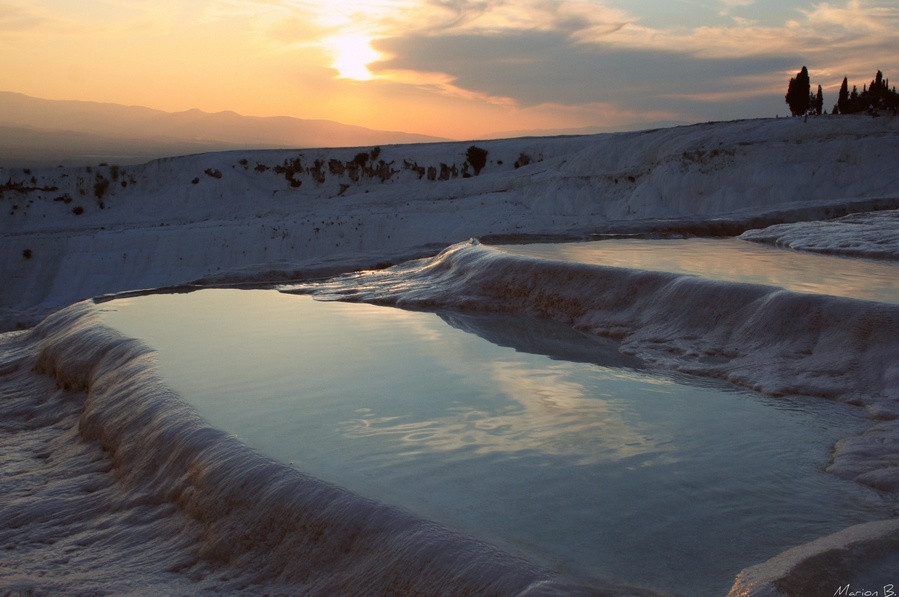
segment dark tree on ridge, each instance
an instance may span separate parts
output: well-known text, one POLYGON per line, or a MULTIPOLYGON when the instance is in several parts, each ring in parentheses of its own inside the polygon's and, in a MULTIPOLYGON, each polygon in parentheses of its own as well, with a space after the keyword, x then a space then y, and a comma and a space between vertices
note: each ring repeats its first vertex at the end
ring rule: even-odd
POLYGON ((808 112, 810 105, 810 79, 807 69, 804 65, 796 77, 790 79, 785 100, 789 106, 793 116, 803 115, 808 112))
POLYGON ((839 91, 837 107, 840 114, 845 114, 849 112, 849 101, 848 78, 844 77, 839 91))
POLYGON ((466 157, 468 162, 473 168, 475 175, 479 174, 481 170, 485 167, 487 159, 488 151, 482 148, 473 145, 469 147, 466 153, 466 157))
MULTIPOLYGON (((873 116, 879 116, 881 111, 888 111, 894 114, 899 114, 899 94, 894 86, 891 90, 888 77, 887 79, 879 69, 869 85, 863 85, 861 93, 854 84, 850 90, 847 76, 843 78, 838 94, 837 102, 833 105, 833 114, 850 115, 850 114, 867 113, 873 116)), ((804 66, 802 70, 795 78, 790 80, 786 101, 790 106, 793 115, 808 113, 801 110, 804 108, 818 114, 822 114, 823 108, 823 98, 821 85, 817 86, 817 95, 809 94, 808 104, 804 107, 800 101, 801 90, 810 88, 807 82, 807 71, 804 66)))

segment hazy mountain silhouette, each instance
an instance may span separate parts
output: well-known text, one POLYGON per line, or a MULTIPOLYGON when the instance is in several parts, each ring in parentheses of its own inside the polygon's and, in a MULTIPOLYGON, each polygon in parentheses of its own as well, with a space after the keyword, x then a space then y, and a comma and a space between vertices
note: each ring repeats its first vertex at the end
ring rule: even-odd
POLYGON ((231 112, 208 113, 196 109, 173 113, 144 107, 81 101, 46 100, 10 92, 0 92, 0 166, 86 165, 108 160, 122 164, 143 162, 157 157, 233 149, 334 147, 442 141, 440 138, 401 132, 376 130, 324 120, 310 120, 287 117, 250 117, 231 112))

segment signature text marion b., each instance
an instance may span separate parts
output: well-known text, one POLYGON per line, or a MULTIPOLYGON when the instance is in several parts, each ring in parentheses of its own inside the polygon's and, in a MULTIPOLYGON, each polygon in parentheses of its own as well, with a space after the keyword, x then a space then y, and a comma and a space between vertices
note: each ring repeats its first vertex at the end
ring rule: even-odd
POLYGON ((894 590, 894 585, 890 584, 884 585, 881 590, 859 589, 853 589, 850 584, 846 584, 839 587, 834 593, 834 597, 899 597, 894 590))

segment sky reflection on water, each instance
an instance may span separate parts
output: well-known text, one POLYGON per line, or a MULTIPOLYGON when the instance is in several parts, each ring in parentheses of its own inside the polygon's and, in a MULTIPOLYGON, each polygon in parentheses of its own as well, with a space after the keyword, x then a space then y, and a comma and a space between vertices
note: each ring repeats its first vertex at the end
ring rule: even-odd
POLYGON ((807 253, 735 239, 709 238, 685 239, 621 239, 573 243, 542 243, 496 246, 502 250, 514 254, 610 266, 688 274, 718 280, 753 283, 779 287, 796 292, 831 295, 885 302, 899 303, 899 265, 888 261, 833 256, 807 253))
POLYGON ((105 322, 157 349, 161 377, 212 424, 233 433, 253 448, 315 476, 539 560, 568 574, 618 578, 693 595, 724 595, 739 570, 798 544, 856 523, 884 517, 886 506, 873 492, 823 472, 833 443, 866 427, 862 410, 821 400, 775 399, 739 390, 722 383, 648 370, 637 360, 618 354, 610 341, 586 335, 560 324, 511 315, 414 312, 370 305, 315 301, 310 297, 267 291, 206 290, 190 294, 138 297, 101 304, 105 322))

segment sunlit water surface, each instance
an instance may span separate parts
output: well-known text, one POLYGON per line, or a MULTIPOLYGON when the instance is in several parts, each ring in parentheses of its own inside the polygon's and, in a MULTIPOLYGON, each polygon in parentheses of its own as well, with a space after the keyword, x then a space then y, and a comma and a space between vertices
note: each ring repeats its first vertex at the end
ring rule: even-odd
POLYGON ((621 239, 574 243, 541 243, 497 246, 504 251, 521 255, 612 266, 689 274, 717 280, 755 283, 784 288, 790 291, 848 297, 881 302, 899 303, 899 263, 888 261, 807 253, 735 239, 709 238, 685 239, 621 239))
POLYGON ((157 349, 161 376, 212 424, 233 433, 248 445, 308 473, 410 511, 577 577, 606 577, 690 595, 725 595, 738 571, 796 545, 856 523, 888 517, 890 508, 876 493, 823 472, 834 441, 863 430, 867 423, 860 409, 816 399, 774 399, 713 382, 653 371, 618 353, 614 344, 559 325, 516 316, 412 312, 387 307, 329 302, 271 291, 206 290, 188 294, 152 295, 102 303, 105 322, 157 349))

